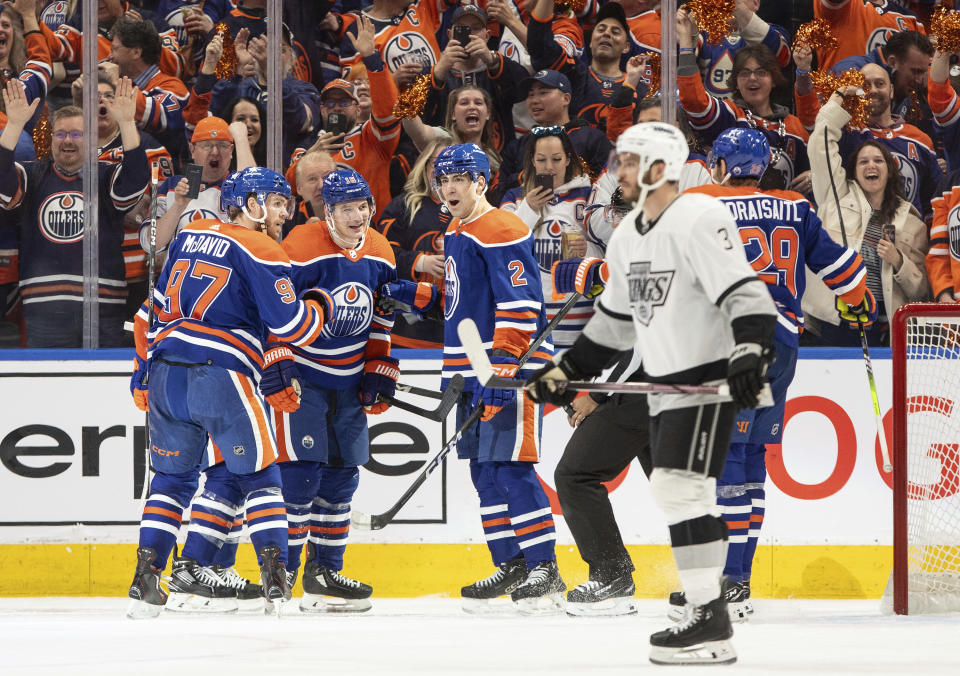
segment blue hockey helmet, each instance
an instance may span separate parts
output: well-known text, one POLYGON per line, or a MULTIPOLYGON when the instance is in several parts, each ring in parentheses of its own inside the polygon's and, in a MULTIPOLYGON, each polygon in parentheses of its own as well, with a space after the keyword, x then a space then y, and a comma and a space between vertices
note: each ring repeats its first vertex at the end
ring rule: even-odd
POLYGON ((374 198, 367 182, 362 175, 350 168, 338 168, 325 176, 321 189, 321 197, 324 204, 332 209, 336 204, 361 200, 368 200, 373 211, 374 207, 374 198))
POLYGON ((260 167, 250 167, 228 175, 221 184, 220 209, 225 212, 231 207, 240 209, 246 213, 246 204, 248 197, 252 194, 256 195, 257 201, 261 206, 265 204, 266 196, 270 194, 279 194, 287 199, 292 197, 291 186, 282 175, 274 171, 260 167))
POLYGON ((712 171, 722 158, 726 164, 726 172, 730 177, 739 178, 754 178, 758 179, 765 173, 770 161, 770 145, 765 135, 759 130, 744 128, 731 128, 722 132, 714 141, 708 159, 708 167, 712 171))
POLYGON ((485 178, 485 182, 489 185, 490 175, 490 165, 488 157, 481 147, 473 143, 454 145, 444 148, 437 157, 434 166, 434 175, 438 178, 443 175, 470 174, 475 183, 480 174, 485 178))

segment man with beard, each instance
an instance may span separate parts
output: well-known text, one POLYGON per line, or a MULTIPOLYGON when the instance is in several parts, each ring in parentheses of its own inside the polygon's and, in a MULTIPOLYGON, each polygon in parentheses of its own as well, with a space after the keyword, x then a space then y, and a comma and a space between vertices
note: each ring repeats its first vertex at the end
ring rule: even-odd
MULTIPOLYGON (((886 147, 898 162, 903 182, 903 194, 926 219, 931 213, 931 201, 942 175, 930 137, 915 126, 892 114, 893 87, 888 73, 881 65, 867 64, 861 69, 869 94, 868 122, 866 128, 850 131, 845 131, 840 141, 840 155, 847 158, 864 140, 875 139, 886 147)), ((811 143, 823 143, 822 139, 811 139, 811 143)))

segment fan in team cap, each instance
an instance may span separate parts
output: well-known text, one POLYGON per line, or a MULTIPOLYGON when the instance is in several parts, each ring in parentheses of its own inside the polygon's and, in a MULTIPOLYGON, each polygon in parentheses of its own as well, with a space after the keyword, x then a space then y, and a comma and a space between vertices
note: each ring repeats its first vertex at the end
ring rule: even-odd
POLYGON ((376 209, 375 201, 369 186, 364 177, 354 170, 346 168, 333 171, 324 178, 321 193, 327 226, 334 242, 345 249, 358 249, 362 248, 369 226, 376 209))
POLYGON ((534 400, 564 406, 577 395, 556 381, 578 381, 597 376, 619 351, 633 349, 642 356, 643 375, 649 381, 673 384, 729 385, 730 394, 650 393, 651 495, 666 517, 679 574, 690 607, 681 625, 652 634, 650 660, 656 663, 734 662, 737 657, 730 642, 733 632, 720 583, 727 543, 727 530, 716 504, 715 481, 721 475, 737 409, 756 407, 773 347, 776 310, 768 292, 748 263, 735 222, 725 206, 711 196, 678 192, 678 181, 689 150, 681 132, 667 123, 653 122, 631 126, 618 138, 618 179, 626 200, 638 203, 613 232, 607 248, 609 280, 597 304, 597 310, 572 348, 536 373, 528 382, 527 391, 534 400), (694 320, 698 330, 688 330, 694 320))

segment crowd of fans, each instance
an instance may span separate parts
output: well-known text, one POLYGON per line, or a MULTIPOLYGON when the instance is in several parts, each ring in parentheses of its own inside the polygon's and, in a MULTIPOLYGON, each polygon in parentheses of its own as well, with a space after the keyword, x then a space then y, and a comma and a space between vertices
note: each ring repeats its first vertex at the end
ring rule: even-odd
MULTIPOLYGON (((82 13, 93 5, 75 0, 7 0, 0 5, 0 75, 3 86, 0 153, 0 346, 79 347, 82 343, 83 254, 83 115, 96 115, 99 158, 100 346, 133 344, 121 326, 147 294, 147 250, 161 251, 184 224, 197 218, 220 218, 219 184, 233 170, 265 163, 268 125, 282 129, 282 167, 298 196, 282 232, 323 217, 320 188, 323 177, 339 165, 353 167, 368 180, 376 203, 375 224, 394 246, 400 277, 443 285, 443 233, 450 219, 433 189, 433 163, 440 149, 455 143, 475 142, 487 152, 493 172, 487 199, 515 213, 533 230, 550 314, 564 302, 549 292, 552 263, 565 257, 602 256, 612 229, 629 206, 618 199, 611 151, 619 133, 635 122, 661 119, 654 54, 677 58, 677 123, 687 135, 691 151, 681 188, 709 182, 705 158, 716 135, 733 126, 757 128, 767 135, 774 156, 760 188, 795 191, 814 203, 828 233, 861 252, 880 312, 868 335, 872 344, 889 344, 888 320, 905 301, 960 299, 960 281, 952 277, 951 257, 960 259, 960 234, 951 245, 947 209, 936 209, 936 200, 960 183, 960 70, 956 52, 939 51, 927 33, 930 11, 953 0, 737 0, 726 38, 714 45, 683 6, 676 17, 676 45, 661 45, 660 2, 649 0, 590 0, 561 4, 551 0, 350 0, 283 1, 281 121, 267 120, 267 0, 99 0, 97 110, 82 110, 83 89, 95 75, 82 73, 82 13), (812 71, 861 71, 869 102, 866 124, 853 125, 839 95, 815 91, 812 71), (792 46, 798 26, 817 16, 828 20, 839 47, 792 46), (423 94, 419 115, 401 117, 396 109, 399 95, 413 85, 423 94), (191 195, 188 164, 200 166, 200 193, 191 195), (149 239, 152 196, 156 198, 156 241, 149 239), (152 195, 150 169, 159 172, 159 189, 152 195)), ((804 345, 853 345, 859 338, 841 326, 828 289, 808 272, 804 345)), ((393 341, 400 347, 439 347, 441 326, 411 318, 398 320, 393 341)), ((557 345, 569 345, 593 310, 585 300, 555 333, 557 345)))

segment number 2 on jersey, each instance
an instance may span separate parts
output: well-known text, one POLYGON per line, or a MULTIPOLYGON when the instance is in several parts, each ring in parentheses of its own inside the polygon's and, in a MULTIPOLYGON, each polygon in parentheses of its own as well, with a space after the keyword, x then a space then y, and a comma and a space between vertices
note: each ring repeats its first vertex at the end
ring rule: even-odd
POLYGON ((229 281, 231 270, 202 260, 196 260, 192 262, 188 260, 178 260, 171 269, 163 305, 157 314, 161 321, 168 322, 186 316, 196 319, 202 319, 210 305, 217 297, 229 281), (200 280, 209 280, 206 286, 199 295, 188 313, 184 312, 181 296, 181 290, 187 277, 200 280))
POLYGON ((749 226, 740 228, 740 236, 748 255, 748 261, 763 281, 772 286, 785 286, 795 298, 797 294, 796 283, 796 267, 799 248, 799 237, 793 228, 777 227, 768 236, 761 228, 749 226), (759 253, 751 258, 754 243, 759 249, 759 253))
POLYGON ((507 267, 512 273, 511 278, 511 282, 514 287, 526 286, 527 282, 524 278, 524 266, 522 262, 518 260, 512 260, 507 267))

